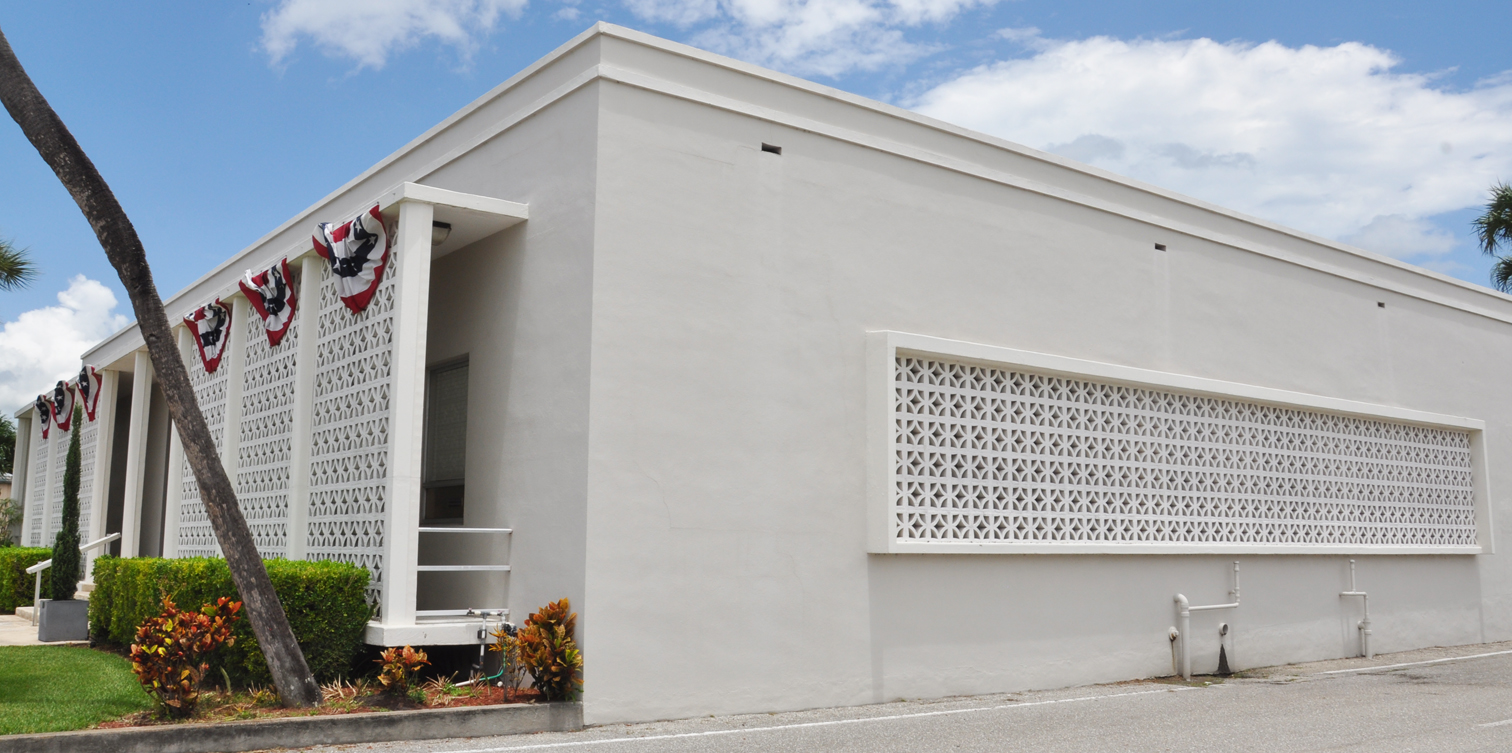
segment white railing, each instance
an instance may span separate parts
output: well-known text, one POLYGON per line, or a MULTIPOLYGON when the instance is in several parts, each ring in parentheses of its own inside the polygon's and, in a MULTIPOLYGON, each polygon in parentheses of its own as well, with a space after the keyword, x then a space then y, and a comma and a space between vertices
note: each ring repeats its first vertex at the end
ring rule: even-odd
MULTIPOLYGON (((52 565, 52 559, 48 558, 25 569, 26 574, 35 574, 35 583, 32 616, 32 625, 37 623, 40 606, 40 583, 43 571, 52 565)), ((119 539, 121 535, 118 531, 79 547, 81 554, 119 539)))
MULTIPOLYGON (((478 616, 507 616, 509 609, 501 607, 481 609, 477 608, 433 610, 417 610, 415 614, 417 618, 436 618, 478 616)), ((419 527, 418 533, 461 534, 487 534, 512 535, 512 528, 445 526, 419 527)), ((511 568, 507 565, 416 565, 416 572, 509 572, 511 568)))

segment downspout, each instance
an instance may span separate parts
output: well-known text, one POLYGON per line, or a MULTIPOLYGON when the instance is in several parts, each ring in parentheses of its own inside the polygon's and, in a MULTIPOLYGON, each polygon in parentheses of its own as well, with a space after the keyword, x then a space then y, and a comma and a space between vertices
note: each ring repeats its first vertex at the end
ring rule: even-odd
POLYGON ((1355 568, 1355 560, 1350 558, 1350 585, 1349 590, 1340 593, 1340 598, 1357 596, 1362 598, 1363 618, 1357 625, 1362 656, 1369 659, 1374 657, 1370 646, 1371 626, 1368 607, 1368 592, 1358 591, 1356 587, 1355 568))
POLYGON ((1233 566, 1233 589, 1229 592, 1234 602, 1222 604, 1191 606, 1183 594, 1177 593, 1174 598, 1177 608, 1179 627, 1172 629, 1180 639, 1180 671, 1184 680, 1190 681, 1191 677, 1189 642, 1190 642, 1190 614, 1194 612, 1237 608, 1240 604, 1239 561, 1234 561, 1233 566))

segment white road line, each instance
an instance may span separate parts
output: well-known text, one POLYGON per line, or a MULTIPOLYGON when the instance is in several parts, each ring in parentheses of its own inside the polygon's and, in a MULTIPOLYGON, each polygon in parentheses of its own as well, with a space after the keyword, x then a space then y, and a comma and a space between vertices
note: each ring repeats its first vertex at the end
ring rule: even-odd
POLYGON ((1351 669, 1334 670, 1318 673, 1323 675, 1334 674, 1366 672, 1432 664, 1512 654, 1512 650, 1505 650, 1496 652, 1464 656, 1395 664, 1351 669))
POLYGON ((504 751, 537 750, 542 749, 677 739, 738 734, 876 722, 971 713, 1100 700, 1202 689, 1190 687, 1175 687, 1156 690, 1000 705, 989 707, 978 707, 873 717, 698 732, 634 737, 627 737, 503 747, 442 751, 437 753, 498 753, 504 751))
POLYGON ((1508 719, 1500 721, 1480 724, 1477 727, 1487 728, 1488 727, 1497 727, 1512 724, 1512 719, 1508 719))

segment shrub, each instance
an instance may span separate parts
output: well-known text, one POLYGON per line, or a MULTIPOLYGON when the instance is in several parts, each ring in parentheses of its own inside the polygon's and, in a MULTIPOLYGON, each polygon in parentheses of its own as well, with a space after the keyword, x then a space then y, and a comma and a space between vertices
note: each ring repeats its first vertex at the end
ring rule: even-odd
POLYGON ((381 665, 378 679, 387 691, 396 695, 408 695, 422 667, 429 664, 426 653, 406 645, 402 649, 390 647, 383 651, 375 662, 381 665))
MULTIPOLYGON (((364 634, 371 612, 364 595, 369 576, 363 568, 340 562, 269 560, 264 564, 310 669, 320 683, 353 674, 353 664, 364 644, 364 634)), ((210 603, 227 594, 240 601, 224 560, 217 558, 188 558, 180 559, 99 557, 94 568, 96 587, 90 598, 89 613, 91 639, 98 643, 126 646, 131 642, 138 626, 157 613, 163 594, 185 604, 210 603)), ((265 660, 248 622, 244 620, 235 625, 236 644, 220 649, 209 661, 214 676, 222 669, 237 686, 271 683, 265 660)))
POLYGON ((159 616, 148 619, 138 629, 131 650, 133 669, 142 685, 152 699, 161 718, 186 718, 192 715, 198 702, 200 685, 210 666, 204 659, 222 646, 231 647, 236 643, 232 628, 242 604, 221 596, 214 604, 206 604, 197 612, 180 612, 169 597, 162 600, 163 611, 159 616))
MULTIPOLYGON (((32 606, 35 583, 35 576, 25 573, 26 568, 51 557, 51 549, 36 547, 7 547, 0 550, 0 614, 12 614, 18 606, 32 606)), ((42 593, 46 595, 50 594, 51 569, 43 570, 42 593)))
POLYGON ((510 648, 517 656, 520 667, 532 677, 532 686, 541 692, 544 701, 557 701, 572 700, 581 689, 583 682, 578 676, 582 668, 582 657, 574 638, 576 613, 567 613, 570 607, 567 597, 547 605, 531 615, 511 640, 510 648))
POLYGON ((79 496, 81 469, 81 431, 83 420, 83 408, 75 408, 63 479, 63 503, 61 513, 61 529, 57 532, 52 550, 52 559, 50 587, 52 599, 60 601, 73 600, 81 574, 79 519, 79 496))

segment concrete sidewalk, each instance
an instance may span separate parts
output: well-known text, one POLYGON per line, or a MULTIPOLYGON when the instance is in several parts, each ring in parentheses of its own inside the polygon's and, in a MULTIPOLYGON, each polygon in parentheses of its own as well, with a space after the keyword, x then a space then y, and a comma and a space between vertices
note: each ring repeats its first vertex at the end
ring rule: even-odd
POLYGON ((88 642, 62 642, 44 643, 37 640, 37 626, 32 624, 29 615, 15 614, 11 615, 0 615, 0 646, 73 645, 83 645, 88 642))
MULTIPOLYGON (((1369 660, 1353 659, 1254 670, 1214 684, 1144 681, 1071 689, 854 707, 591 728, 580 732, 361 746, 359 750, 380 753, 456 752, 491 753, 517 750, 688 751, 1028 751, 1512 751, 1512 642, 1508 643, 1419 650, 1369 660)), ((358 750, 344 746, 312 748, 317 752, 358 750)))

